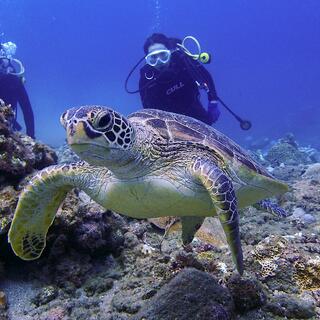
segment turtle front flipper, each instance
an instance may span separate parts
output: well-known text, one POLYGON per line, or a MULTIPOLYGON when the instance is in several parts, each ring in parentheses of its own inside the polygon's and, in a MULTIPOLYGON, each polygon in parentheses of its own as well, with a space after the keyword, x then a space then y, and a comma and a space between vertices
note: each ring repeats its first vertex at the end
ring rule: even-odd
POLYGON ((98 187, 94 188, 88 181, 97 179, 98 175, 96 170, 82 162, 77 163, 52 166, 44 169, 34 176, 21 194, 18 202, 8 236, 9 241, 15 254, 25 260, 33 260, 38 258, 44 249, 46 244, 46 235, 50 226, 61 203, 65 198, 68 192, 74 187, 78 187, 89 194, 94 192, 98 187))
POLYGON ((239 273, 243 275, 243 256, 240 238, 239 225, 239 217, 237 209, 237 201, 232 182, 222 170, 211 160, 198 158, 195 161, 192 168, 193 173, 198 177, 208 191, 211 198, 224 231, 226 235, 227 241, 231 251, 233 260, 239 273))

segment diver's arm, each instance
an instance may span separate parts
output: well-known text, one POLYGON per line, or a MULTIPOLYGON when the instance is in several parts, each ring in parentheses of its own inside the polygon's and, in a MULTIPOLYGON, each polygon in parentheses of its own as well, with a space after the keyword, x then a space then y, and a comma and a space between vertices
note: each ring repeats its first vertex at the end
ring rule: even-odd
POLYGON ((199 71, 204 82, 205 83, 207 84, 209 90, 208 95, 208 100, 211 101, 217 101, 218 99, 216 90, 215 85, 213 79, 211 75, 205 67, 198 62, 196 62, 197 66, 196 67, 199 71))
POLYGON ((190 57, 187 56, 183 53, 179 53, 180 55, 180 63, 184 64, 184 66, 188 71, 190 75, 194 80, 195 81, 199 82, 202 87, 204 83, 205 84, 206 84, 208 88, 208 98, 209 102, 212 101, 217 102, 218 99, 216 90, 215 85, 213 79, 211 75, 202 64, 198 61, 196 61, 190 57))
POLYGON ((208 104, 208 121, 211 125, 217 121, 219 119, 220 115, 220 111, 218 105, 218 98, 215 87, 212 77, 208 71, 198 62, 198 66, 201 70, 201 74, 202 74, 204 78, 204 82, 207 84, 208 88, 207 94, 209 103, 208 104))
POLYGON ((35 138, 34 125, 34 116, 30 101, 28 95, 24 86, 20 78, 17 78, 17 89, 18 101, 23 113, 25 123, 26 127, 26 132, 31 138, 35 138))

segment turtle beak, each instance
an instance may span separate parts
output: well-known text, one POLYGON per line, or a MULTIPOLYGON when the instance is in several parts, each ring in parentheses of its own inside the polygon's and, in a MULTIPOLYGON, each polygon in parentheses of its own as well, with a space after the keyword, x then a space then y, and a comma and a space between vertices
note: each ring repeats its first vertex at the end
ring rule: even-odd
POLYGON ((85 143, 88 139, 88 138, 84 129, 84 127, 83 122, 76 123, 78 124, 71 123, 66 127, 67 135, 67 141, 69 145, 77 144, 81 144, 85 143))
POLYGON ((93 164, 101 164, 101 160, 104 160, 106 156, 108 156, 110 150, 104 145, 105 140, 102 135, 102 134, 92 131, 84 121, 80 121, 76 123, 72 122, 68 125, 66 129, 67 133, 67 141, 72 150, 82 159, 89 162, 93 164))

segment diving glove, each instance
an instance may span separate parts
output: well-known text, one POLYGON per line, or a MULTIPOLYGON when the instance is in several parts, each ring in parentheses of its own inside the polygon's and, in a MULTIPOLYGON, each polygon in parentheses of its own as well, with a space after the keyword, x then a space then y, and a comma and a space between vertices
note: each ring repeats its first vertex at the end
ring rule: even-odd
POLYGON ((213 101, 209 101, 208 108, 208 112, 210 119, 211 117, 212 123, 215 123, 218 119, 220 115, 220 111, 218 106, 218 102, 214 100, 213 101))

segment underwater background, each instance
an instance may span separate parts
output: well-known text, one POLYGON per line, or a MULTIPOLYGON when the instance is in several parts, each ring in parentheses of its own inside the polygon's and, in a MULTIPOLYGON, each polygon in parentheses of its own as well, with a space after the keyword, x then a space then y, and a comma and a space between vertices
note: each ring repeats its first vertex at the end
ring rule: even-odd
MULTIPOLYGON (((92 1, 77 0, 0 0, 0 43, 11 41, 18 45, 16 56, 26 67, 26 85, 35 116, 36 140, 10 127, 12 111, 9 105, 0 105, 0 320, 193 320, 255 320, 320 319, 320 61, 320 0, 211 0, 200 1, 180 0, 92 1), (110 210, 93 201, 82 189, 90 181, 90 187, 103 189, 100 184, 79 174, 83 185, 69 192, 59 208, 46 237, 46 246, 40 258, 33 261, 25 261, 15 255, 8 241, 9 230, 16 213, 24 209, 21 199, 30 195, 26 208, 38 210, 45 208, 46 192, 37 203, 32 196, 47 189, 38 183, 42 180, 56 184, 54 172, 82 168, 70 163, 81 160, 65 143, 65 132, 59 121, 60 115, 69 107, 90 104, 103 104, 126 114, 136 111, 142 107, 139 94, 131 95, 125 91, 124 84, 129 72, 143 55, 144 40, 154 32, 160 32, 172 37, 196 36, 204 50, 212 54, 212 63, 206 66, 213 76, 219 96, 232 110, 254 124, 249 131, 243 131, 229 112, 220 104, 221 116, 214 127, 249 149, 248 157, 253 158, 274 177, 288 185, 288 192, 268 200, 269 208, 253 205, 239 210, 239 223, 245 270, 242 277, 236 272, 223 230, 217 217, 207 217, 197 232, 190 246, 182 246, 181 221, 175 217, 135 219, 110 210), (32 174, 43 178, 30 182, 32 174)), ((129 90, 138 89, 139 70, 129 80, 129 90)), ((127 192, 122 192, 118 201, 126 201, 127 192)), ((235 180, 234 172, 236 160, 230 171, 230 178, 235 180)), ((23 125, 22 112, 18 110, 18 120, 23 125)), ((30 239, 36 246, 38 241, 34 233, 30 239)), ((28 250, 28 238, 23 237, 23 244, 28 250)), ((58 197, 48 197, 56 206, 58 197)), ((26 226, 32 226, 32 220, 26 219, 26 226)), ((253 178, 258 180, 262 177, 253 172, 253 178)), ((179 182, 182 176, 172 176, 179 182)), ((224 164, 217 163, 228 173, 224 164)), ((63 185, 58 192, 66 190, 63 185)), ((151 211, 155 204, 150 202, 151 211)))
MULTIPOLYGON (((143 55, 143 43, 152 32, 161 32, 169 36, 181 37, 192 35, 199 40, 203 50, 210 52, 214 59, 207 67, 213 76, 219 96, 238 114, 254 124, 249 132, 243 132, 234 118, 221 106, 222 114, 215 127, 242 144, 263 138, 276 139, 291 131, 300 144, 319 147, 320 113, 319 85, 320 81, 320 2, 316 0, 247 1, 243 0, 215 1, 174 1, 164 0, 104 1, 100 0, 84 1, 0 0, 0 42, 13 41, 19 46, 15 57, 22 60, 26 68, 26 85, 35 114, 36 138, 55 147, 63 143, 65 134, 59 122, 59 115, 68 107, 86 104, 101 104, 113 107, 123 113, 128 114, 141 108, 140 95, 128 95, 124 89, 124 82, 130 70, 143 55)), ((128 83, 131 90, 138 88, 138 69, 128 83)))

